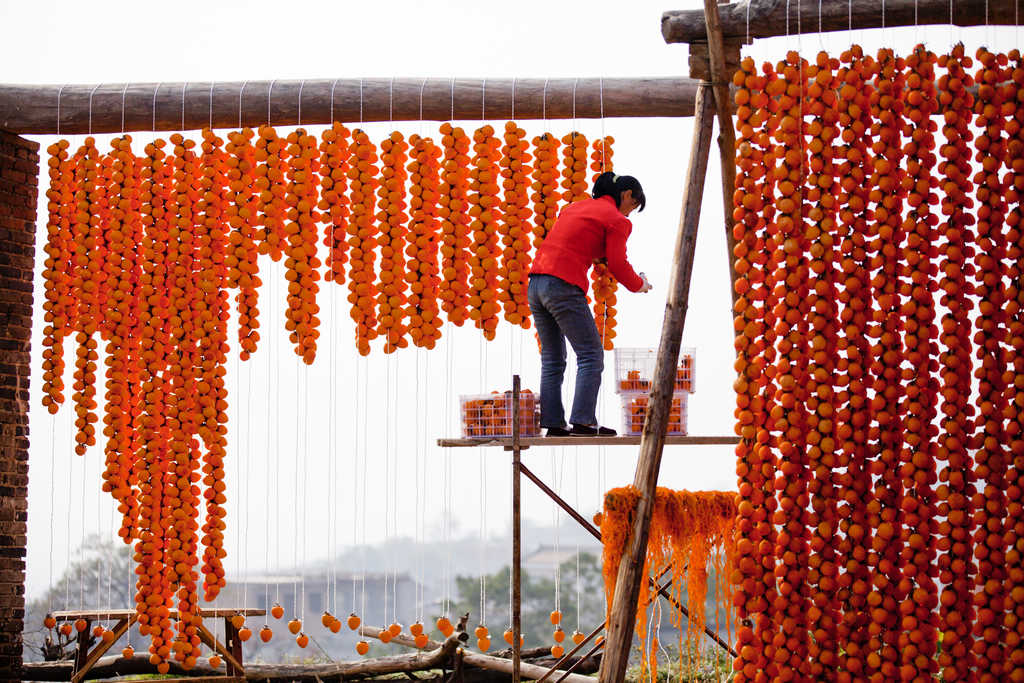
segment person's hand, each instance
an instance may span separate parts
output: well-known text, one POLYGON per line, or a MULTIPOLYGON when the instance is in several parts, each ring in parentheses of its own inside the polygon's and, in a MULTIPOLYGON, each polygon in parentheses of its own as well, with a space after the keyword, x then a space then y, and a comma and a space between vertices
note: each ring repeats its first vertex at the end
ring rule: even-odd
POLYGON ((643 283, 641 288, 638 291, 638 293, 645 293, 649 291, 653 288, 652 284, 650 283, 645 274, 641 272, 639 275, 641 278, 643 283))

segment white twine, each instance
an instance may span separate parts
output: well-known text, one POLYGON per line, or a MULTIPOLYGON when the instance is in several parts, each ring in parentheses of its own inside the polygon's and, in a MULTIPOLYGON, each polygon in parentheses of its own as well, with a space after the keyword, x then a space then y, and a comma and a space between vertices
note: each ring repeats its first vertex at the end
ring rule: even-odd
POLYGON ((92 119, 93 97, 95 91, 99 88, 101 84, 97 84, 91 91, 89 96, 88 115, 88 134, 92 136, 92 119))
POLYGON ((271 98, 272 92, 276 79, 272 80, 268 89, 267 117, 267 126, 270 127, 271 125, 271 98))
POLYGON ((247 82, 248 81, 244 81, 240 89, 239 94, 238 117, 238 126, 241 130, 242 126, 243 111, 242 102, 242 98, 247 82))
POLYGON ((155 133, 156 129, 156 107, 157 95, 159 88, 162 83, 158 83, 155 88, 152 103, 152 129, 155 133))
POLYGON ((59 88, 58 93, 56 113, 56 134, 59 138, 60 132, 60 108, 62 91, 66 87, 66 83, 59 88))
POLYGON ((301 121, 302 105, 302 93, 304 86, 304 79, 300 82, 300 86, 298 96, 297 119, 297 125, 300 126, 302 125, 301 121))
POLYGON ((330 115, 331 123, 334 124, 334 102, 335 90, 337 83, 337 79, 335 79, 332 84, 331 92, 330 97, 330 115))
POLYGON ((130 84, 126 83, 122 92, 122 110, 120 132, 124 135, 125 125, 126 96, 129 85, 130 84))
POLYGON ((181 129, 184 133, 185 129, 185 102, 188 83, 189 82, 185 82, 183 86, 182 95, 182 100, 181 113, 182 111, 181 120, 181 129))
POLYGON ((213 128, 213 96, 215 84, 215 81, 211 82, 209 92, 209 128, 212 132, 213 128))

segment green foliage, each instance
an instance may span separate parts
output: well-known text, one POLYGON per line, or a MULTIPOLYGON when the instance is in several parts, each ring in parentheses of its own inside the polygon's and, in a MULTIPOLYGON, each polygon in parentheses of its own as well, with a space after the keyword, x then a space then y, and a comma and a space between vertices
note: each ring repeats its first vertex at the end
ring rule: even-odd
MULTIPOLYGON (((562 627, 566 632, 566 642, 575 628, 587 634, 605 620, 604 590, 600 558, 591 553, 581 553, 578 557, 579 563, 578 584, 576 558, 567 561, 560 566, 560 607, 563 615, 562 627), (577 623, 577 605, 580 609, 577 623)), ((547 577, 530 575, 524 571, 521 579, 522 593, 521 608, 525 648, 540 647, 554 644, 552 637, 554 627, 550 622, 550 612, 555 609, 555 579, 547 577)), ((510 592, 510 566, 484 577, 486 623, 491 633, 492 647, 506 647, 501 635, 510 624, 509 598, 510 592)), ((456 602, 454 614, 470 613, 469 628, 470 634, 479 622, 480 610, 480 577, 457 576, 456 581, 456 602)))

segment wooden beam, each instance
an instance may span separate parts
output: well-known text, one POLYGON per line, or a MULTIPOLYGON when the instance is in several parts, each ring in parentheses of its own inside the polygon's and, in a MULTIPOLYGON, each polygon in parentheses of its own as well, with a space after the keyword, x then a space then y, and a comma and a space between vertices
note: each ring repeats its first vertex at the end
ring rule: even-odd
POLYGON ((283 126, 327 124, 334 120, 347 122, 509 119, 529 119, 589 119, 605 117, 675 117, 692 115, 698 82, 691 78, 662 78, 454 79, 419 79, 403 78, 287 80, 208 83, 196 82, 81 85, 34 85, 0 84, 0 128, 19 134, 73 134, 191 130, 211 126, 222 129, 267 124, 283 126))
MULTIPOLYGON (((730 87, 732 73, 727 66, 725 49, 718 9, 717 0, 703 0, 707 29, 710 78, 714 94, 719 130, 720 165, 723 191, 723 211, 727 250, 727 262, 730 279, 730 295, 734 310, 738 295, 735 285, 737 278, 734 257, 736 242, 734 235, 733 202, 736 175, 735 164, 735 128, 732 115, 733 108, 730 87)), ((732 62, 738 62, 739 54, 738 43, 730 43, 732 62)))
MULTIPOLYGON (((947 0, 854 0, 847 2, 832 0, 820 4, 810 1, 800 3, 781 0, 748 0, 719 6, 724 39, 748 39, 825 32, 866 29, 900 26, 947 24, 963 26, 996 25, 1015 25, 1017 20, 1014 0, 955 0, 951 17, 951 3, 947 0)), ((661 30, 666 43, 689 43, 708 40, 703 9, 663 12, 661 30)))
POLYGON ((672 274, 668 287, 666 309, 654 376, 650 403, 640 445, 640 453, 633 485, 640 495, 629 539, 619 567, 610 615, 605 652, 600 673, 600 683, 621 683, 624 678, 634 632, 637 601, 641 585, 646 577, 643 572, 652 510, 673 392, 680 345, 688 304, 688 296, 714 117, 714 97, 709 86, 702 86, 697 95, 693 139, 687 172, 672 274))
MULTIPOLYGON (((593 446, 597 445, 610 446, 635 446, 641 444, 641 436, 616 436, 612 437, 602 436, 587 437, 583 436, 571 436, 569 437, 525 437, 520 439, 520 448, 525 449, 534 446, 593 446)), ((437 445, 443 447, 502 447, 511 450, 513 441, 509 438, 482 437, 478 438, 437 439, 437 445)), ((665 445, 736 445, 739 441, 739 437, 733 436, 665 436, 665 445)))

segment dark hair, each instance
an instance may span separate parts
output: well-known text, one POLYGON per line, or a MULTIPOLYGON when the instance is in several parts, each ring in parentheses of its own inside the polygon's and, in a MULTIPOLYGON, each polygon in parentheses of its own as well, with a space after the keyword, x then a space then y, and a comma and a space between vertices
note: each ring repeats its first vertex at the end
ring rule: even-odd
POLYGON ((646 204, 644 192, 639 182, 635 177, 624 175, 617 175, 609 171, 599 175, 595 181, 592 193, 594 200, 603 196, 611 196, 618 207, 621 203, 621 196, 624 191, 631 190, 633 199, 638 202, 639 210, 643 211, 646 204))

